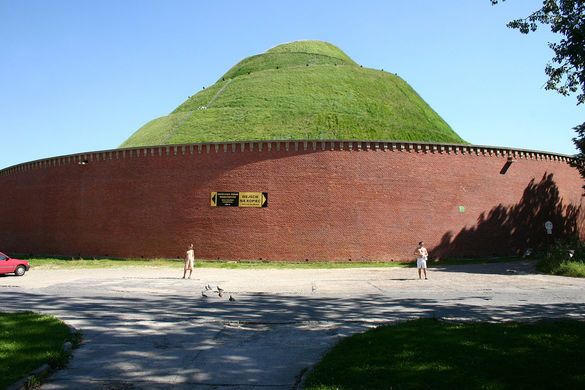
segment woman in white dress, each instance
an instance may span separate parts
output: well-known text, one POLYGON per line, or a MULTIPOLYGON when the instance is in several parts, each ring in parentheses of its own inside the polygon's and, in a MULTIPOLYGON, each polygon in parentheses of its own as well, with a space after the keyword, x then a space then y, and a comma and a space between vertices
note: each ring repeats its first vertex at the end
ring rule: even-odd
POLYGON ((184 269, 183 279, 185 279, 187 271, 189 270, 189 275, 188 277, 190 280, 193 269, 194 263, 194 253, 193 244, 190 244, 188 250, 186 251, 184 269))

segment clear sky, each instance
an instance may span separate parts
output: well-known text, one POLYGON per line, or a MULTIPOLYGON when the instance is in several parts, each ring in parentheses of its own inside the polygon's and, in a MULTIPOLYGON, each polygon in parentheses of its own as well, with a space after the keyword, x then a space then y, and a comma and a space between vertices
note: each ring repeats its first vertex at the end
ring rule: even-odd
POLYGON ((247 56, 260 53, 280 43, 305 39, 325 40, 335 44, 362 66, 398 73, 466 140, 474 144, 507 146, 574 154, 572 128, 584 120, 584 108, 576 105, 575 97, 564 97, 543 88, 546 78, 543 68, 553 55, 546 42, 556 38, 547 30, 526 36, 504 26, 510 19, 526 16, 542 4, 542 0, 511 0, 493 7, 489 0, 330 1, 304 0, 285 1, 107 0, 82 1, 76 0, 0 0, 0 169, 17 163, 64 154, 115 148, 142 125, 152 119, 169 113, 189 96, 212 84, 235 63, 247 56))

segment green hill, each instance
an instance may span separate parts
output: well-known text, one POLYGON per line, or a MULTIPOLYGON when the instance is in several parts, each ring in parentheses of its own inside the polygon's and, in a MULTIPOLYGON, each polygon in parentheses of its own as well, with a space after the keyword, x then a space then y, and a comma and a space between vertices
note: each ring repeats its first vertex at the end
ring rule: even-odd
POLYGON ((249 57, 234 66, 212 86, 192 96, 169 115, 152 120, 137 131, 120 146, 127 147, 196 142, 289 139, 328 139, 393 140, 465 143, 435 111, 401 78, 391 73, 361 67, 334 45, 318 41, 300 41, 277 46, 262 54, 249 57))

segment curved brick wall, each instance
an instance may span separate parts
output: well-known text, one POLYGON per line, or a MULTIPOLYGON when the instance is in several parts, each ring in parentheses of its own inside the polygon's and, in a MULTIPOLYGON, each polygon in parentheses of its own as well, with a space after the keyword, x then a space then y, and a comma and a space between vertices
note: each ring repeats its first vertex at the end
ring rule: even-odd
POLYGON ((582 181, 577 171, 568 165, 568 157, 546 153, 486 147, 436 144, 332 141, 314 142, 291 141, 214 144, 195 144, 106 151, 59 157, 18 165, 0 171, 1 202, 0 207, 0 250, 12 253, 52 254, 77 256, 156 257, 179 257, 189 242, 195 243, 197 257, 231 259, 310 260, 408 260, 418 240, 424 240, 434 256, 471 256, 514 253, 527 247, 538 247, 548 239, 543 224, 547 219, 555 222, 554 237, 577 233, 583 238, 582 181), (210 207, 211 191, 263 191, 269 193, 269 206, 265 208, 210 207))

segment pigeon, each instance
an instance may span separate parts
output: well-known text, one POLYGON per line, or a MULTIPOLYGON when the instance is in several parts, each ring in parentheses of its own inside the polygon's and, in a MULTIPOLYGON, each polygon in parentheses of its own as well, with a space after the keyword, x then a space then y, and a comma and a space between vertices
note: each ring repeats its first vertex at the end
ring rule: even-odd
POLYGON ((208 298, 208 296, 205 291, 203 291, 201 292, 202 296, 202 297, 207 298, 208 298))
POLYGON ((217 289, 217 291, 221 294, 223 293, 224 289, 222 289, 218 284, 217 289))
POLYGON ((223 293, 221 292, 220 291, 218 295, 220 296, 218 297, 223 297, 223 293))
POLYGON ((211 288, 210 284, 208 284, 205 286, 205 290, 212 290, 212 286, 211 288))
POLYGON ((230 294, 229 301, 235 301, 235 300, 230 294))

